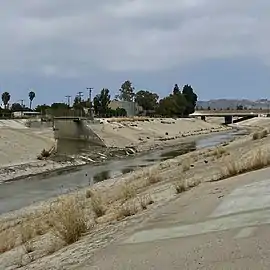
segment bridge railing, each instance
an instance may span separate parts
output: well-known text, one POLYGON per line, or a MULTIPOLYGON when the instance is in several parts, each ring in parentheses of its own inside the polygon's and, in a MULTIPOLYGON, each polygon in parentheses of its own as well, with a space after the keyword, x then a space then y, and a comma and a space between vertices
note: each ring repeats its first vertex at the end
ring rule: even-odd
POLYGON ((258 114, 268 114, 270 111, 270 110, 266 109, 261 109, 263 110, 257 109, 249 109, 247 110, 197 110, 193 113, 196 114, 196 113, 209 114, 216 114, 220 113, 224 114, 228 113, 229 114, 235 113, 244 114, 253 114, 251 113, 258 114))

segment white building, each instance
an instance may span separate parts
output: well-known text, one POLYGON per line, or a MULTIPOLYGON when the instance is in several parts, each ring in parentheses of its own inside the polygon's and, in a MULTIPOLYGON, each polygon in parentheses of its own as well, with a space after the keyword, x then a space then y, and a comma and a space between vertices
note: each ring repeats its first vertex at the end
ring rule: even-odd
POLYGON ((12 113, 14 118, 32 118, 34 117, 39 118, 41 114, 39 112, 27 111, 16 111, 18 112, 14 112, 12 113))

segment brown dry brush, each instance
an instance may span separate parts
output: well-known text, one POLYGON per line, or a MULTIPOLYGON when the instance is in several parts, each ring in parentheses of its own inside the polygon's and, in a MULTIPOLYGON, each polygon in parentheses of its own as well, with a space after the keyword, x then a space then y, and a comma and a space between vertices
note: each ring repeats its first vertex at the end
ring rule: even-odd
POLYGON ((82 204, 77 200, 79 199, 69 196, 59 200, 52 208, 52 213, 50 217, 53 230, 54 234, 61 239, 67 244, 71 244, 79 240, 82 235, 88 230, 87 221, 82 204))
POLYGON ((252 136, 252 139, 255 140, 261 139, 267 137, 268 135, 268 130, 266 129, 262 130, 264 131, 258 132, 254 132, 252 136))
POLYGON ((270 165, 270 155, 268 151, 264 151, 260 148, 253 156, 246 160, 236 162, 234 161, 230 161, 226 163, 225 164, 225 168, 221 170, 221 174, 219 178, 216 180, 219 180, 227 178, 248 172, 261 169, 266 167, 270 165))
POLYGON ((98 192, 92 192, 91 195, 91 203, 94 214, 95 212, 96 217, 100 217, 104 215, 105 215, 106 211, 106 207, 104 202, 101 196, 98 192))

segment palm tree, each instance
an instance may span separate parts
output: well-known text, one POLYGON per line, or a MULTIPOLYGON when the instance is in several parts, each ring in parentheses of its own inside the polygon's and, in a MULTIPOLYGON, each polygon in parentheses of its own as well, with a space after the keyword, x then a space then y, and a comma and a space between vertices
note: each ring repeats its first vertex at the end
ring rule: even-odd
POLYGON ((35 92, 31 91, 29 93, 30 107, 31 110, 32 108, 32 102, 35 97, 35 92))
POLYGON ((9 93, 8 92, 4 92, 2 95, 2 99, 5 109, 7 109, 7 105, 9 102, 11 97, 9 93))

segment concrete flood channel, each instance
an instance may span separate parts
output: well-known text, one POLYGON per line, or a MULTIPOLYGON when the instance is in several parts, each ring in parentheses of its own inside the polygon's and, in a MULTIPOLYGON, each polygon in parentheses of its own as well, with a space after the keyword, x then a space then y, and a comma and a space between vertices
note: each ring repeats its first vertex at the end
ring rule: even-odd
POLYGON ((80 188, 88 186, 96 182, 103 181, 112 177, 115 177, 136 170, 137 168, 151 166, 157 162, 173 158, 195 150, 214 146, 232 139, 239 136, 247 134, 242 130, 234 130, 230 132, 220 134, 216 134, 210 137, 203 138, 190 142, 178 145, 177 149, 170 148, 166 148, 162 150, 157 150, 140 155, 127 157, 127 158, 116 160, 110 160, 94 166, 92 165, 87 165, 74 172, 66 174, 54 176, 46 176, 42 179, 38 178, 28 178, 17 181, 6 183, 0 185, 0 214, 6 213, 10 211, 17 210, 28 205, 54 197, 58 195, 70 192, 80 188))

